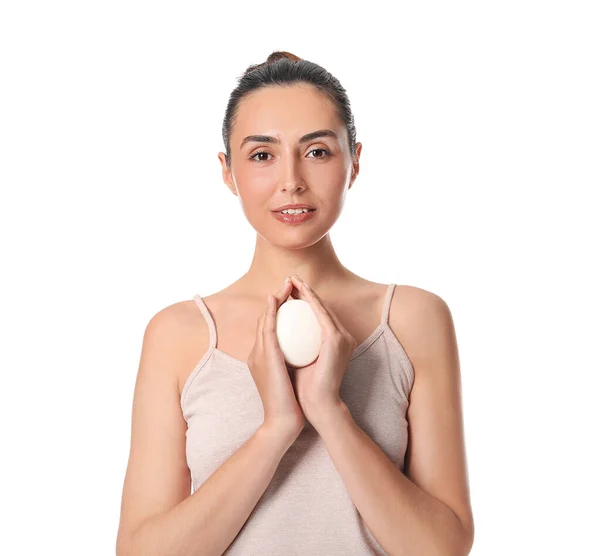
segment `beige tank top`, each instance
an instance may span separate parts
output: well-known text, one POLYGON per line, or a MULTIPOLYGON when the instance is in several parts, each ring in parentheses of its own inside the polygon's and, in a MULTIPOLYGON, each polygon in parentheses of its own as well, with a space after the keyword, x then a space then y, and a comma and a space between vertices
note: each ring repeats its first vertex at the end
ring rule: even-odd
MULTIPOLYGON (((355 506, 320 437, 307 420, 304 430, 282 458, 271 482, 241 529, 224 554, 240 556, 292 555, 315 556, 386 554, 368 528, 355 506)), ((210 346, 185 381, 181 396, 181 408, 187 425, 186 440, 186 456, 192 479, 192 493, 200 486, 257 431, 264 418, 262 402, 246 363, 218 350, 215 323, 204 301, 197 293, 193 298, 207 322, 210 333, 210 346)), ((395 465, 403 471, 408 438, 406 412, 414 378, 413 367, 401 344, 388 325, 388 315, 395 284, 388 284, 379 325, 353 352, 340 388, 340 397, 348 407, 355 421, 379 446, 395 465)))

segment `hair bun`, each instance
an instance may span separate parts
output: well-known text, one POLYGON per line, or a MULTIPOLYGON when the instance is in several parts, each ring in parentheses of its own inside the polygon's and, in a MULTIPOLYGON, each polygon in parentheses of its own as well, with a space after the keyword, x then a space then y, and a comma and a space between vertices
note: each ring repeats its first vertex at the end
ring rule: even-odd
POLYGON ((267 57, 266 63, 271 63, 283 58, 286 58, 292 61, 299 61, 303 59, 289 52, 285 51, 274 51, 267 57))
POLYGON ((277 61, 284 58, 290 60, 294 62, 303 60, 295 55, 289 52, 283 51, 273 51, 268 57, 266 61, 258 64, 254 64, 247 67, 242 77, 245 76, 253 71, 261 68, 277 61))

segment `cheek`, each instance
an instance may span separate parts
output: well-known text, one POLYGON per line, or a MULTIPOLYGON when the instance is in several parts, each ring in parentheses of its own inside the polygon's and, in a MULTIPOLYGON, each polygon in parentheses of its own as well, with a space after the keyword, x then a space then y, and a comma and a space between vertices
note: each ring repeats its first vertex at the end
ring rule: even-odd
POLYGON ((305 175, 307 181, 315 180, 315 183, 324 182, 337 185, 338 184, 343 184, 348 173, 347 168, 342 158, 338 156, 338 157, 326 163, 316 163, 311 165, 307 165, 305 175))
POLYGON ((263 171, 257 170, 249 171, 238 172, 237 177, 237 186, 239 194, 243 199, 245 204, 251 205, 264 206, 265 201, 268 202, 273 193, 276 183, 273 175, 263 171))
POLYGON ((247 220, 255 227, 259 227, 271 217, 270 208, 273 204, 273 198, 272 189, 264 185, 252 183, 245 183, 238 186, 238 198, 243 212, 247 220))
POLYGON ((323 168, 319 173, 310 177, 307 182, 315 194, 320 198, 324 200, 329 204, 344 196, 344 191, 347 186, 347 174, 343 167, 335 167, 330 164, 327 168, 323 168))

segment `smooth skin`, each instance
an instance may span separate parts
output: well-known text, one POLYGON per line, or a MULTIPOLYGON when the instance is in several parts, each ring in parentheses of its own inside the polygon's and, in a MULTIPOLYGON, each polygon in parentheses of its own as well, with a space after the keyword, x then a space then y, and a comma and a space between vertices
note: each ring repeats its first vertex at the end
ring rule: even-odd
MULTIPOLYGON (((257 342, 257 322, 267 309, 267 297, 280 291, 285 278, 295 273, 330 307, 359 345, 377 327, 387 283, 375 283, 358 276, 342 265, 334 251, 329 232, 341 213, 347 193, 358 175, 362 145, 358 142, 356 156, 351 157, 345 128, 331 103, 311 86, 298 84, 290 87, 271 87, 254 92, 242 101, 231 133, 231 167, 226 166, 224 153, 219 153, 224 184, 237 196, 244 214, 257 233, 254 255, 249 270, 237 281, 213 295, 203 297, 217 325, 218 349, 241 361, 247 361, 257 342), (300 226, 288 226, 276 220, 270 211, 284 203, 310 203, 318 208, 314 218, 300 226), (301 143, 300 138, 307 133, 326 129, 334 131, 337 137, 320 137, 301 143), (243 141, 244 137, 258 135, 273 136, 279 143, 243 141)), ((230 544, 271 480, 279 461, 295 437, 288 428, 264 427, 190 496, 191 480, 185 457, 186 425, 180 406, 181 389, 196 363, 208 349, 209 335, 205 320, 192 299, 166 307, 153 317, 146 328, 134 394, 130 454, 124 483, 117 546, 117 554, 197 555, 198 545, 207 548, 202 554, 220 554, 230 544), (263 454, 261 469, 256 466, 255 453, 263 454)), ((464 527, 464 546, 470 548, 475 535, 470 500, 463 426, 460 371, 457 342, 449 306, 436 294, 413 286, 397 285, 391 302, 389 326, 402 344, 414 368, 415 378, 407 414, 409 438, 404 473, 414 486, 451 510, 464 527)), ((272 401, 274 409, 287 394, 284 387, 272 401)))

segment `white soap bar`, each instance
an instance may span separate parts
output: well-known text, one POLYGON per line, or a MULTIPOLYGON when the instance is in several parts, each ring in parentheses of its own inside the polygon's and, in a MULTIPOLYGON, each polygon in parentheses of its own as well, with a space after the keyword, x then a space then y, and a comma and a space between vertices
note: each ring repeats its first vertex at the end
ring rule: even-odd
POLYGON ((282 304, 279 308, 276 315, 276 335, 282 352, 287 363, 295 367, 303 367, 313 362, 318 356, 322 342, 321 327, 309 303, 300 299, 290 299, 282 304))

